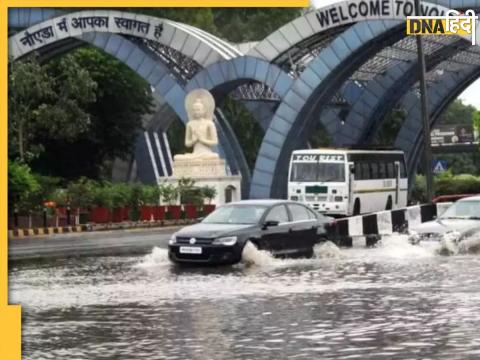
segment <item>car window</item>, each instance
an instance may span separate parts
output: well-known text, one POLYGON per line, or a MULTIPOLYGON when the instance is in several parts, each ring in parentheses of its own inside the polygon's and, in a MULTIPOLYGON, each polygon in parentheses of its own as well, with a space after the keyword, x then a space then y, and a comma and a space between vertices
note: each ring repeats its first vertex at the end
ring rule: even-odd
POLYGON ((306 208, 309 215, 309 218, 312 219, 316 219, 318 218, 316 213, 312 210, 308 208, 306 208))
POLYGON ((202 222, 203 223, 231 224, 257 224, 260 220, 266 210, 266 207, 261 205, 226 205, 218 208, 206 217, 202 222))
POLYGON ((311 215, 309 214, 309 210, 305 207, 301 205, 293 204, 288 204, 292 217, 292 221, 296 221, 307 220, 311 219, 311 215))
POLYGON ((281 223, 289 222, 288 214, 285 206, 284 205, 280 205, 272 208, 268 214, 265 220, 266 221, 277 221, 281 223))

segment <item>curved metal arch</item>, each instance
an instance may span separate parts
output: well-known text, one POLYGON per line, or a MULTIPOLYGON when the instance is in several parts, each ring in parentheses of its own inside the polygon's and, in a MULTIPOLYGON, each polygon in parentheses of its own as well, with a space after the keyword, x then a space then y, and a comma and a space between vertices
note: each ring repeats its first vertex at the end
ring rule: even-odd
POLYGON ((198 88, 204 88, 219 96, 223 96, 228 94, 240 85, 251 81, 255 81, 263 83, 270 87, 282 99, 293 84, 293 79, 275 65, 264 60, 249 56, 242 56, 229 61, 220 61, 205 68, 195 75, 186 86, 186 90, 189 91, 198 88))
MULTIPOLYGON (((418 165, 422 158, 421 153, 424 146, 423 137, 423 128, 420 120, 421 116, 421 105, 418 96, 411 92, 405 98, 403 102, 404 109, 408 109, 408 116, 399 133, 396 140, 395 145, 405 151, 407 158, 407 166, 409 170, 409 182, 411 183, 415 177, 416 172, 418 165)), ((442 114, 455 99, 469 86, 480 77, 480 65, 466 70, 458 74, 447 73, 443 75, 443 79, 433 86, 428 89, 429 96, 430 122, 431 126, 434 126, 442 114)))
MULTIPOLYGON (((94 32, 102 32, 133 36, 157 42, 176 50, 185 56, 194 60, 202 66, 206 66, 220 60, 227 59, 232 59, 239 55, 239 51, 233 46, 191 26, 164 19, 160 19, 155 17, 111 10, 86 10, 53 17, 35 24, 9 38, 9 54, 14 60, 30 52, 57 41, 94 32), (72 19, 92 17, 108 17, 108 26, 99 26, 86 28, 82 26, 72 27, 72 19), (40 37, 30 46, 21 40, 25 35, 34 33, 43 29, 49 29, 50 26, 54 35, 50 37, 47 30, 44 37, 40 37), (136 27, 128 28, 124 26, 119 27, 114 18, 124 18, 134 21, 138 21, 148 24, 141 31, 136 27), (64 18, 67 23, 65 32, 60 25, 64 18)), ((15 20, 14 16, 11 26, 15 20)), ((20 24, 20 14, 18 20, 20 24)))
MULTIPOLYGON (((338 2, 326 6, 320 7, 297 18, 278 29, 253 47, 247 54, 265 59, 269 61, 273 61, 286 53, 292 55, 292 51, 303 43, 327 33, 337 28, 341 29, 358 22, 373 20, 393 20, 404 19, 408 15, 414 15, 411 13, 404 14, 405 8, 399 10, 398 15, 395 1, 388 2, 388 15, 365 16, 358 12, 358 5, 359 1, 351 0, 338 2), (346 14, 352 14, 352 16, 346 16, 346 14)), ((463 8, 464 0, 434 0, 427 2, 423 1, 424 11, 430 15, 440 15, 440 10, 450 6, 445 5, 451 2, 463 8)), ((409 9, 414 9, 413 0, 406 0, 412 5, 409 9)))
MULTIPOLYGON (((398 40, 401 36, 405 25, 404 21, 384 21, 378 20, 358 23, 339 36, 336 40, 315 59, 293 84, 285 96, 269 126, 262 143, 256 163, 251 186, 250 197, 254 198, 273 197, 279 197, 285 194, 288 164, 291 151, 297 147, 299 143, 305 142, 305 137, 311 126, 313 113, 318 111, 352 72, 381 48, 398 40)), ((323 125, 326 129, 336 125, 322 120, 323 125)))
MULTIPOLYGON (((362 94, 353 104, 344 124, 336 138, 336 144, 341 145, 362 144, 371 142, 376 132, 381 126, 386 118, 386 115, 414 84, 417 80, 418 61, 414 61, 407 63, 396 63, 384 74, 376 76, 375 78, 368 82, 367 86, 363 89, 362 94)), ((427 71, 429 71, 444 60, 448 58, 471 45, 465 39, 459 39, 453 43, 442 47, 426 57, 427 71)))

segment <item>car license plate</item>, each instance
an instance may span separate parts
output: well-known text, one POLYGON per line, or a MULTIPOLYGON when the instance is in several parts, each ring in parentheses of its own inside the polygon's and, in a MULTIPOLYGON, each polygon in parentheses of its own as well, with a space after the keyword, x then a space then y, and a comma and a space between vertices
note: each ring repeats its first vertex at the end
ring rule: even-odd
POLYGON ((180 246, 179 252, 185 254, 201 254, 202 252, 202 248, 200 247, 188 247, 182 246, 181 248, 180 246))

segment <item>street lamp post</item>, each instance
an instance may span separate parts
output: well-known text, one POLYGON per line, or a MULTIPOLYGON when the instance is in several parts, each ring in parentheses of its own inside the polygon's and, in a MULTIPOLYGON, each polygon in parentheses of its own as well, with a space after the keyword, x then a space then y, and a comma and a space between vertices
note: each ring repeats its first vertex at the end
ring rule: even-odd
MULTIPOLYGON (((424 148, 424 163, 426 179, 427 201, 431 202, 433 198, 433 186, 432 163, 430 128, 427 98, 426 72, 425 59, 423 49, 422 36, 416 35, 418 59, 420 92, 421 100, 421 113, 423 124, 424 148)), ((415 12, 417 16, 421 16, 421 9, 420 0, 415 0, 415 12)))

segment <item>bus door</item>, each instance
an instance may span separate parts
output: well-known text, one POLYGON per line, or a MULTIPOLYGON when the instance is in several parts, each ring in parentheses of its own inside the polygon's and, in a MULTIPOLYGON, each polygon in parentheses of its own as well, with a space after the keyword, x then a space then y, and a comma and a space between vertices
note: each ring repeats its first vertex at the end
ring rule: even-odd
POLYGON ((350 162, 348 164, 348 199, 349 197, 348 211, 349 213, 353 213, 354 200, 354 189, 355 171, 355 167, 354 163, 350 162))
POLYGON ((400 163, 399 161, 395 161, 395 173, 396 177, 395 186, 395 203, 397 206, 399 202, 400 190, 400 163))

